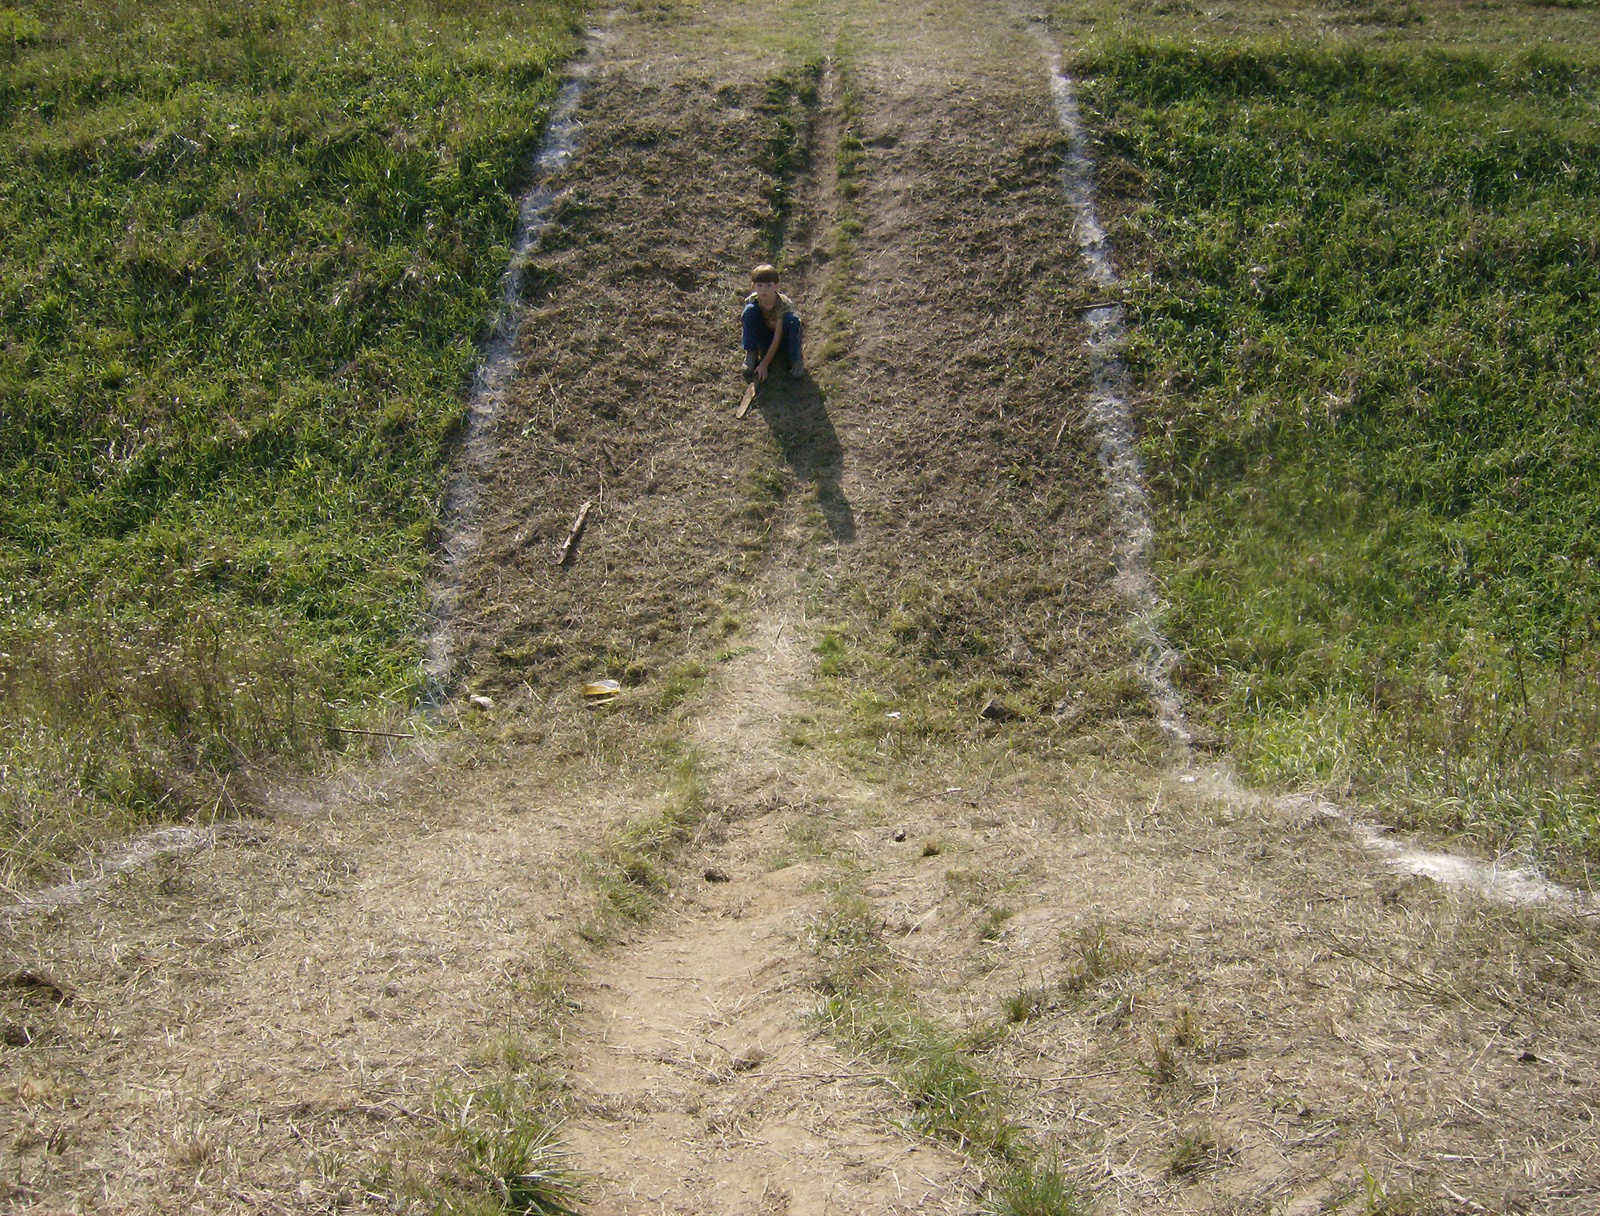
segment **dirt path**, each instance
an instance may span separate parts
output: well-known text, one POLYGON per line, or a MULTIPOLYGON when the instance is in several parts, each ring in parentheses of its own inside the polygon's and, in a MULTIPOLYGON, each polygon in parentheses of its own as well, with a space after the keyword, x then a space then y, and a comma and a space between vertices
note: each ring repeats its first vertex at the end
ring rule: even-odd
POLYGON ((467 686, 496 702, 428 750, 280 797, 270 817, 220 833, 215 848, 121 875, 90 903, 8 923, 0 995, 0 1208, 22 1212, 498 1211, 460 1136, 499 1094, 558 1118, 592 1213, 971 1211, 1015 1170, 1054 1162, 1094 1212, 1593 1212, 1600 1203, 1600 935, 1561 911, 1514 911, 1384 871, 1313 802, 1249 798, 1203 770, 1168 766, 1116 588, 1110 509, 1096 459, 1085 305, 1096 299, 1060 194, 1061 136, 1041 46, 1019 17, 951 0, 794 3, 776 14, 715 0, 692 9, 642 5, 618 17, 579 110, 582 135, 529 272, 523 370, 502 411, 456 617, 467 686), (777 258, 807 315, 812 380, 772 385, 745 426, 732 426, 731 319, 749 262, 777 258), (825 999, 866 1020, 887 1009, 985 1082, 1020 1139, 1009 1160, 930 1122, 908 1063, 818 1016, 825 999), (619 861, 630 828, 690 806, 685 827, 650 858, 619 861), (582 499, 597 505, 575 562, 554 568, 549 557, 582 499), (573 684, 606 673, 625 685, 615 706, 586 711, 573 684))

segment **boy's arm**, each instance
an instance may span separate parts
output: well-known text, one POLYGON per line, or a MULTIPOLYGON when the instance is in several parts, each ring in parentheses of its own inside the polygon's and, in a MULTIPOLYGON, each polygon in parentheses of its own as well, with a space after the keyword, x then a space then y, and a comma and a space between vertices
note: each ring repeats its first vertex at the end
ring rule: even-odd
POLYGON ((772 362, 781 344, 786 316, 781 313, 774 328, 774 339, 757 369, 757 380, 765 380, 772 362))

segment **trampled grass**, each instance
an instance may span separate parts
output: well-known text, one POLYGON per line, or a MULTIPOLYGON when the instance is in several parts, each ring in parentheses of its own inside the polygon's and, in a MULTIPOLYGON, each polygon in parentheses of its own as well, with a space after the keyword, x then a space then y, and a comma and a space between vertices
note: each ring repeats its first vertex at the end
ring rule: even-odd
POLYGON ((7 725, 0 816, 5 876, 45 864, 109 820, 117 825, 236 801, 228 774, 246 760, 328 739, 328 725, 409 705, 418 684, 418 621, 449 443, 460 422, 474 342, 490 317, 514 219, 514 194, 549 107, 560 60, 574 48, 579 5, 568 1, 295 0, 244 6, 213 0, 32 0, 0 13, 0 507, 0 711, 7 725))
POLYGON ((1600 364, 1600 71, 1594 10, 1407 4, 1379 22, 1366 7, 1332 6, 1291 14, 1236 4, 1214 20, 1155 20, 1166 39, 1111 37, 1082 51, 1085 97, 1102 130, 1102 166, 1128 275, 1146 459, 1158 503, 1158 567, 1168 600, 1167 631, 1185 657, 1177 675, 1197 710, 1214 715, 1255 778, 1350 787, 1408 821, 1546 850, 1556 862, 1600 856, 1600 438, 1593 393, 1600 364))

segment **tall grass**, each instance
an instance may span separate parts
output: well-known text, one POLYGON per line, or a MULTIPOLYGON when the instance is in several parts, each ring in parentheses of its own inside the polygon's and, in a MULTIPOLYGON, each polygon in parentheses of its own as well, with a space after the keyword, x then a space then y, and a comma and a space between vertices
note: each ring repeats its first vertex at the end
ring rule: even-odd
POLYGON ((1177 674, 1190 696, 1222 724, 1252 775, 1270 781, 1335 783, 1385 805, 1400 818, 1505 843, 1534 843, 1558 862, 1600 857, 1600 436, 1593 389, 1600 374, 1600 56, 1575 50, 1484 53, 1467 48, 1116 40, 1085 58, 1086 94, 1103 122, 1108 173, 1131 197, 1118 232, 1146 273, 1134 282, 1132 359, 1145 392, 1145 451, 1160 506, 1158 560, 1170 607, 1165 627, 1186 656, 1177 674))
POLYGON ((308 744, 334 719, 409 702, 418 686, 417 622, 450 441, 460 423, 475 339, 489 318, 514 219, 514 195, 577 30, 575 0, 287 0, 243 6, 216 0, 36 0, 9 9, 0 54, 0 682, 7 751, 0 801, 1 877, 50 864, 42 838, 77 841, 100 819, 179 814, 216 804, 230 770, 252 758, 308 744))
POLYGON ((575 1216, 581 1182, 569 1164, 567 1152, 554 1122, 553 1099, 543 1078, 517 1076, 484 1085, 464 1098, 448 1092, 442 1102, 448 1114, 447 1133, 458 1144, 465 1166, 481 1193, 452 1194, 442 1189, 432 1194, 433 1210, 448 1213, 464 1212, 489 1216, 575 1216))

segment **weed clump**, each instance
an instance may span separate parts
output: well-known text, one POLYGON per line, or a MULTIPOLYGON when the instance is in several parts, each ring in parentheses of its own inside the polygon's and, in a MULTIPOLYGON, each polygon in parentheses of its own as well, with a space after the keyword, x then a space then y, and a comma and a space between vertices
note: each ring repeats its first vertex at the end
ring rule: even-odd
POLYGON ((1174 1178, 1187 1178, 1217 1166, 1226 1156, 1213 1133, 1207 1128, 1202 1127, 1181 1134, 1167 1157, 1167 1173, 1174 1178))
POLYGON ((1057 985, 1064 994, 1075 994, 1088 991, 1102 979, 1125 966, 1127 956, 1113 944, 1104 925, 1090 925, 1080 930, 1073 941, 1065 946, 1070 956, 1066 968, 1057 985))
POLYGON ((997 941, 1004 935, 1006 923, 1016 914, 1013 908, 1003 906, 991 909, 984 917, 979 926, 978 933, 980 940, 991 942, 997 941))
POLYGON ((987 1216, 1084 1216, 1089 1210, 1089 1196, 1051 1162, 1008 1169, 986 1197, 980 1210, 987 1216))
POLYGON ((511 1216, 574 1216, 580 1181, 568 1164, 565 1150, 549 1117, 550 1097, 546 1085, 515 1076, 483 1086, 464 1096, 448 1093, 444 1099, 447 1134, 460 1150, 467 1172, 481 1185, 482 1195, 434 1196, 454 1211, 460 1199, 478 1210, 511 1216))
POLYGON ((881 937, 882 927, 869 903, 859 895, 839 891, 832 900, 826 913, 811 925, 808 935, 809 948, 824 966, 821 988, 831 996, 847 996, 852 993, 880 988, 886 983, 891 960, 881 937))
POLYGON ((1055 994, 1048 987, 1036 986, 1021 989, 1005 998, 1002 1002, 1003 1011, 1008 1023, 1019 1024, 1033 1019, 1050 1010, 1055 1003, 1055 994))
MULTIPOLYGON (((987 1193, 982 1211, 1000 1216, 1082 1216, 1087 1199, 1053 1162, 1041 1161, 1022 1128, 1006 1113, 1010 1101, 1003 1087, 985 1075, 969 1039, 959 1041, 917 1012, 891 984, 891 958, 881 939, 881 926, 865 898, 842 890, 812 930, 812 948, 826 966, 822 987, 828 994, 816 1014, 824 1025, 892 1068, 893 1084, 912 1109, 912 1125, 926 1134, 946 1139, 1001 1168, 1000 1180, 987 1193)), ((1030 991, 1020 997, 1030 1011, 1036 994, 1030 991)))

